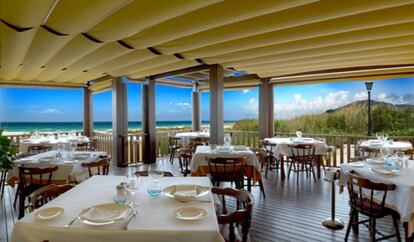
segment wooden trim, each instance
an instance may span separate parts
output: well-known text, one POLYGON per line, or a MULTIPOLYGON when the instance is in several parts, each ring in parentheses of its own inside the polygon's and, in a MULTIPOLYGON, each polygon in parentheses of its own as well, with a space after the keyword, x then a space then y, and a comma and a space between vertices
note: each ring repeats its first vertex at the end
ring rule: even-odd
POLYGON ((157 154, 156 153, 156 119, 155 90, 155 80, 147 79, 142 86, 142 129, 143 135, 142 139, 143 161, 146 163, 152 163, 156 161, 157 154))
POLYGON ((127 85, 123 82, 121 77, 120 77, 113 80, 112 91, 112 141, 113 139, 112 148, 112 159, 118 167, 123 167, 127 165, 126 153, 127 149, 128 122, 127 109, 127 85))
POLYGON ((160 79, 156 80, 156 82, 157 84, 173 86, 184 87, 190 88, 194 86, 193 85, 192 83, 188 83, 180 81, 169 80, 163 79, 160 79))
POLYGON ((0 86, 8 87, 27 88, 42 88, 61 89, 78 89, 84 87, 84 85, 82 84, 67 84, 51 82, 32 82, 12 81, 1 81, 0 79, 0 86))
POLYGON ((174 76, 188 73, 192 73, 204 70, 208 70, 210 67, 210 65, 196 65, 198 66, 194 66, 181 69, 172 71, 170 71, 158 74, 152 75, 148 78, 156 80, 157 79, 161 79, 161 78, 174 76))
POLYGON ((111 75, 104 75, 104 76, 88 81, 88 83, 91 83, 89 84, 94 85, 102 82, 107 81, 113 78, 111 75))
POLYGON ((219 144, 217 145, 223 144, 224 133, 223 106, 223 67, 217 64, 210 67, 210 143, 213 144, 219 144))
POLYGON ((93 102, 92 93, 89 89, 88 87, 84 87, 83 90, 83 131, 85 136, 90 137, 92 136, 93 132, 93 102))
POLYGON ((274 103, 273 87, 271 83, 270 84, 270 79, 267 78, 262 80, 262 84, 259 87, 259 138, 262 139, 270 137, 273 137, 274 129, 274 124, 273 126, 274 120, 274 106, 273 101, 274 103))
POLYGON ((194 82, 193 86, 192 95, 192 130, 193 132, 202 130, 201 129, 201 112, 200 95, 199 84, 198 82, 194 82))

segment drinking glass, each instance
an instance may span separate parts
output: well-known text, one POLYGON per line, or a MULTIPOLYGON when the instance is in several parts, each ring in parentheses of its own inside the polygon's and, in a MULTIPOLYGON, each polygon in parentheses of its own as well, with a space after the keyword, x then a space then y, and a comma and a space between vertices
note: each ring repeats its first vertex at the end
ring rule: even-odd
POLYGON ((139 178, 133 173, 131 174, 129 174, 125 177, 123 185, 126 190, 131 193, 131 201, 130 205, 134 206, 138 203, 135 200, 135 194, 136 192, 139 188, 139 178))
POLYGON ((401 167, 402 169, 403 165, 407 168, 408 168, 408 158, 405 154, 405 152, 400 151, 396 153, 396 155, 401 163, 401 167))
POLYGON ((164 173, 162 169, 159 164, 155 163, 148 165, 148 176, 152 177, 155 181, 156 182, 157 182, 159 178, 163 177, 164 173))
POLYGON ((77 147, 77 143, 75 142, 71 142, 70 145, 70 147, 73 153, 75 152, 77 147))
POLYGON ((380 133, 376 133, 376 136, 377 140, 381 140, 382 138, 381 134, 380 133))
POLYGON ((160 195, 161 191, 161 187, 157 180, 156 179, 153 183, 149 184, 147 188, 147 192, 151 197, 155 197, 160 195))

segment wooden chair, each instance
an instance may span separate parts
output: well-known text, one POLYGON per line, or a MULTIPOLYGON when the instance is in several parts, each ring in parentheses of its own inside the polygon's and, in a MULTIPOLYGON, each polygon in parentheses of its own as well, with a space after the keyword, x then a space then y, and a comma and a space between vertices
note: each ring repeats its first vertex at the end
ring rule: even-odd
POLYGON ((316 161, 315 154, 315 146, 312 144, 297 144, 293 145, 288 145, 291 150, 291 154, 290 158, 291 162, 289 166, 288 175, 288 179, 289 177, 293 166, 295 166, 294 172, 298 173, 297 176, 297 183, 299 183, 299 172, 305 172, 307 177, 308 177, 308 172, 312 173, 315 184, 316 182, 316 178, 314 168, 314 162, 316 161))
MULTIPOLYGON (((263 170, 263 165, 265 161, 266 157, 266 150, 263 148, 250 148, 252 151, 256 156, 259 161, 260 165, 261 165, 261 169, 263 170)), ((266 197, 264 189, 263 181, 261 179, 257 182, 259 182, 260 191, 262 192, 264 198, 266 197)), ((252 179, 248 179, 250 183, 250 181, 252 179)), ((250 187, 250 184, 248 184, 248 187, 250 187)))
POLYGON ((350 158, 350 162, 362 161, 370 158, 374 158, 378 157, 380 152, 380 148, 376 149, 369 148, 367 147, 361 147, 360 144, 365 141, 362 140, 357 142, 359 143, 358 144, 356 150, 356 154, 358 154, 358 155, 352 158, 350 158))
POLYGON ((93 146, 92 141, 88 141, 90 142, 86 142, 78 143, 77 146, 76 151, 92 151, 94 150, 93 146))
POLYGON ((19 182, 18 186, 19 202, 19 218, 22 218, 24 216, 25 202, 26 198, 33 192, 38 189, 51 184, 51 179, 53 174, 58 168, 57 166, 51 167, 29 167, 19 166, 19 182))
POLYGON ((196 138, 191 138, 189 143, 189 147, 191 147, 193 152, 194 153, 198 145, 199 146, 205 146, 209 145, 209 138, 207 137, 194 137, 196 138))
POLYGON ((260 147, 265 150, 265 158, 263 163, 262 164, 262 170, 264 165, 265 169, 265 178, 267 178, 268 171, 270 170, 270 171, 279 169, 279 160, 275 157, 274 153, 274 149, 275 151, 277 145, 269 142, 265 140, 260 140, 259 143, 260 147))
POLYGON ((33 154, 35 154, 47 152, 52 150, 52 147, 51 146, 43 145, 38 144, 40 145, 34 144, 33 145, 29 145, 28 148, 28 153, 33 154))
POLYGON ((212 187, 211 189, 212 193, 216 195, 220 198, 221 203, 218 207, 216 213, 218 223, 220 227, 220 231, 225 241, 229 242, 248 241, 249 235, 249 230, 251 222, 253 206, 254 200, 252 195, 248 192, 244 190, 240 190, 229 188, 224 188, 212 187), (236 205, 236 206, 227 207, 227 204, 236 205), (234 212, 229 209, 235 207, 234 212))
POLYGON ((173 162, 176 156, 177 152, 177 150, 181 147, 179 143, 180 139, 180 138, 171 135, 170 134, 168 138, 169 140, 169 145, 170 155, 169 159, 171 164, 173 164, 173 162))
POLYGON ((192 172, 191 171, 189 168, 189 164, 192 158, 192 149, 188 148, 182 148, 178 150, 179 158, 179 162, 181 173, 183 173, 184 176, 188 176, 186 175, 192 172))
POLYGON ((245 157, 233 157, 229 158, 225 157, 208 157, 209 171, 213 185, 216 186, 220 186, 220 182, 234 182, 237 188, 239 189, 243 187, 244 175, 245 170, 247 162, 245 157))
POLYGON ((413 159, 414 157, 414 149, 409 149, 404 151, 405 155, 409 157, 411 159, 413 159))
POLYGON ((81 163, 81 166, 84 167, 88 169, 89 177, 90 177, 94 175, 108 175, 109 171, 110 163, 110 159, 107 157, 103 158, 101 158, 98 160, 94 162, 85 163, 81 163), (93 171, 95 170, 96 172, 93 171))
POLYGON ((41 188, 33 192, 29 195, 29 212, 31 212, 36 209, 42 206, 53 199, 74 187, 74 185, 69 184, 59 185, 51 184, 49 185, 41 188))
MULTIPOLYGON (((135 172, 135 175, 138 176, 143 176, 147 177, 148 175, 148 171, 139 171, 135 172)), ((163 173, 164 178, 165 177, 174 177, 174 176, 171 172, 165 171, 163 173)))
POLYGON ((387 192, 396 190, 396 186, 392 184, 375 183, 365 178, 359 176, 353 171, 347 172, 347 185, 350 199, 349 203, 351 208, 350 217, 345 238, 347 242, 351 228, 360 225, 358 224, 369 222, 369 225, 371 241, 375 241, 388 239, 392 237, 397 237, 397 241, 401 241, 399 229, 399 222, 400 216, 398 212, 388 207, 385 207, 387 192), (382 238, 376 239, 376 219, 385 217, 386 216, 392 216, 394 227, 396 231, 395 234, 384 236, 382 238), (368 220, 358 221, 358 214, 360 213, 370 218, 368 220), (381 196, 382 192, 382 199, 378 203, 374 198, 374 193, 377 198, 381 196))

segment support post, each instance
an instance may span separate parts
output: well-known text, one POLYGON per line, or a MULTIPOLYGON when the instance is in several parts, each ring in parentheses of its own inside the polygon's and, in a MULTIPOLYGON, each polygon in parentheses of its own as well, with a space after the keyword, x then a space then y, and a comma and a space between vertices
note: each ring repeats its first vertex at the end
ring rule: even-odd
POLYGON ((145 163, 152 163, 156 162, 156 120, 155 113, 156 115, 155 104, 155 80, 149 78, 142 84, 142 126, 143 138, 142 143, 143 155, 143 159, 145 163))
POLYGON ((112 94, 112 160, 118 167, 122 167, 127 166, 127 156, 126 156, 128 137, 128 128, 127 105, 127 84, 123 82, 121 77, 113 79, 112 94))
POLYGON ((194 82, 193 86, 192 95, 192 131, 195 132, 200 131, 201 129, 201 124, 200 99, 199 83, 198 82, 194 82))
POLYGON ((274 109, 273 86, 270 82, 269 83, 270 79, 262 79, 262 83, 259 87, 259 138, 262 139, 272 137, 274 132, 274 109))
POLYGON ((92 137, 93 135, 93 100, 91 91, 90 91, 88 86, 84 87, 83 88, 83 135, 87 136, 88 137, 92 137))
POLYGON ((210 66, 210 127, 210 143, 215 144, 223 144, 224 133, 223 110, 223 67, 217 64, 210 66))

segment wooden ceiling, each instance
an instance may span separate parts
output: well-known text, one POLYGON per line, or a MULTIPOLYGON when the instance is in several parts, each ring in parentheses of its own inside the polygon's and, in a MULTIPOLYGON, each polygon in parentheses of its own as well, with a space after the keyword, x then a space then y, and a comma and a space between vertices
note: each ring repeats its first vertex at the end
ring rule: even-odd
MULTIPOLYGON (((391 76, 412 75, 414 68, 414 0, 349 0, 345 1, 285 0, 250 1, 238 0, 154 0, 150 1, 142 0, 0 0, 0 83, 82 86, 84 82, 101 78, 123 76, 137 80, 156 74, 203 64, 220 64, 230 72, 237 71, 249 74, 251 78, 239 79, 225 78, 226 87, 233 87, 257 85, 259 78, 274 77, 271 82, 284 84, 307 80, 321 80, 332 81, 365 76, 387 77, 391 76), (361 71, 355 74, 344 74, 344 69, 361 71), (308 74, 325 71, 324 75, 318 77, 308 74)), ((176 77, 200 80, 209 79, 205 72, 196 72, 176 77)), ((95 83, 103 86, 108 85, 103 81, 95 83)))

